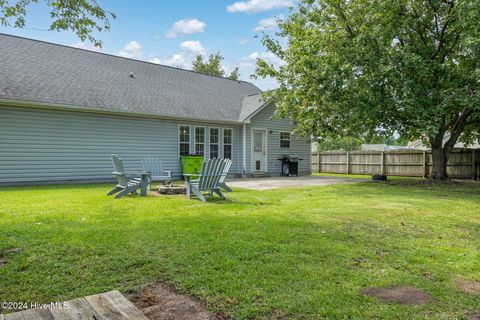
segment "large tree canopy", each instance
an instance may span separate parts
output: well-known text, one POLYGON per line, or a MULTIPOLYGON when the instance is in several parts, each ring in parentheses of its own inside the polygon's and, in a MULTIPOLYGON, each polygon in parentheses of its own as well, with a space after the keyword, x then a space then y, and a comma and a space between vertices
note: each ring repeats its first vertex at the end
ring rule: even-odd
POLYGON ((286 63, 277 69, 261 60, 257 64, 257 75, 261 77, 271 76, 279 82, 279 89, 268 94, 276 103, 279 115, 289 115, 297 122, 300 133, 318 136, 363 136, 380 132, 390 135, 397 131, 403 139, 423 138, 431 144, 434 161, 432 179, 447 179, 446 166, 450 153, 458 138, 468 142, 478 136, 480 125, 480 6, 478 0, 301 0, 287 20, 280 22, 278 36, 286 40, 286 47, 277 37, 265 36, 262 41, 268 50, 282 59, 286 63), (452 137, 442 146, 443 138, 449 131, 452 137))
POLYGON ((221 62, 224 58, 220 53, 210 54, 205 62, 202 55, 197 55, 193 63, 193 71, 220 77, 226 77, 233 80, 238 80, 239 76, 240 76, 239 72, 238 67, 236 68, 227 76, 226 73, 221 64, 221 62))
MULTIPOLYGON (((48 30, 60 31, 69 30, 75 33, 81 41, 88 40, 98 47, 103 43, 94 37, 93 32, 109 31, 110 27, 109 18, 115 18, 114 14, 106 11, 99 6, 95 0, 44 0, 45 4, 50 10, 51 23, 48 30)), ((41 2, 38 0, 16 0, 12 1, 6 0, 0 0, 0 24, 6 26, 10 26, 18 28, 24 28, 26 24, 26 16, 30 5, 41 2)))

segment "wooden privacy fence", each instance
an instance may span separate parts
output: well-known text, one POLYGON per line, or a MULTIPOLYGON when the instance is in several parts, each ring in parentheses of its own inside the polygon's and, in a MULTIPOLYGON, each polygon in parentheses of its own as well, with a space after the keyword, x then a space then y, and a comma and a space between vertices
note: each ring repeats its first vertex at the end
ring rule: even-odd
MULTIPOLYGON (((432 167, 432 157, 430 152, 414 150, 397 150, 395 151, 362 151, 346 152, 342 151, 328 152, 312 153, 312 172, 344 173, 355 174, 380 174, 396 176, 426 177, 431 173, 432 167)), ((447 169, 449 176, 453 178, 462 178, 479 179, 480 175, 480 150, 456 150, 451 154, 447 169)))

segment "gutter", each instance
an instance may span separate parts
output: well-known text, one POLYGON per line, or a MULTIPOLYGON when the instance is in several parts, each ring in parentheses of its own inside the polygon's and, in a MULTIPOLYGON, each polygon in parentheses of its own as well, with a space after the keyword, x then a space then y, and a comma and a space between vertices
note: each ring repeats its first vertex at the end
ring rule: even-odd
POLYGON ((73 105, 39 102, 25 100, 7 99, 0 99, 0 105, 20 107, 41 109, 74 111, 92 113, 110 115, 117 115, 144 118, 155 119, 159 119, 179 121, 186 121, 217 124, 237 125, 241 125, 244 121, 228 121, 205 119, 182 117, 166 116, 155 114, 117 110, 106 110, 99 108, 86 107, 73 105))

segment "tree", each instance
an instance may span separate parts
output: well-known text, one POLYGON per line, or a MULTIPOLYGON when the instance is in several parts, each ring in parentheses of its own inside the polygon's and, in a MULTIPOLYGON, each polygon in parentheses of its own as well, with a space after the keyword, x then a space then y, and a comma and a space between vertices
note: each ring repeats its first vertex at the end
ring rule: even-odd
POLYGON ((317 151, 329 151, 338 150, 349 151, 353 151, 361 149, 362 143, 361 139, 350 137, 337 137, 333 138, 328 136, 328 138, 322 139, 317 142, 317 151))
POLYGON ((394 136, 376 135, 367 140, 366 140, 362 143, 373 144, 384 144, 392 146, 397 145, 404 145, 408 144, 408 141, 406 142, 400 139, 396 139, 394 136))
MULTIPOLYGON (((204 62, 203 56, 198 54, 193 62, 193 71, 210 75, 222 77, 226 77, 226 74, 222 67, 221 61, 225 58, 219 53, 209 55, 208 60, 204 62)), ((237 66, 228 76, 228 78, 234 80, 238 80, 239 76, 240 76, 239 71, 237 66)))
POLYGON ((280 22, 277 36, 286 39, 287 46, 283 45, 277 37, 265 35, 262 41, 269 51, 283 60, 285 64, 278 69, 262 60, 257 61, 257 77, 271 76, 279 82, 279 88, 268 95, 276 104, 278 116, 290 115, 298 124, 298 131, 304 134, 318 136, 360 136, 367 133, 380 133, 388 136, 397 131, 403 140, 423 139, 430 144, 433 156, 433 171, 430 178, 436 180, 447 180, 446 166, 453 147, 459 138, 468 143, 473 141, 479 135, 480 121, 479 89, 480 85, 480 7, 477 0, 300 0, 299 4, 286 21, 280 22), (452 133, 446 144, 441 144, 447 133, 452 133))
MULTIPOLYGON (((95 47, 101 47, 102 42, 96 39, 91 33, 96 32, 108 31, 110 27, 109 17, 115 19, 115 14, 111 12, 106 11, 99 6, 95 0, 60 0, 56 1, 48 0, 44 1, 50 12, 50 17, 52 21, 48 30, 62 31, 67 30, 74 32, 79 39, 83 41, 88 40, 93 43, 95 47)), ((11 26, 17 28, 25 28, 27 12, 28 6, 39 2, 41 0, 17 0, 11 3, 7 0, 0 0, 0 24, 4 26, 11 26)))
POLYGON ((392 146, 397 145, 407 145, 404 141, 397 139, 393 136, 377 135, 372 136, 367 136, 362 138, 345 136, 346 137, 331 137, 319 138, 317 142, 317 151, 325 151, 336 150, 353 151, 362 149, 362 144, 384 144, 392 146))

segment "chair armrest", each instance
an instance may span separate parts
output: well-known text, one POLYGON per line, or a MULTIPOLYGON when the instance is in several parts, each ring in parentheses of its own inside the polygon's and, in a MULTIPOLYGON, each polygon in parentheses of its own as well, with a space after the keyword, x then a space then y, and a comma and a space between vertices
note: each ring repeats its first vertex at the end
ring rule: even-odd
POLYGON ((136 180, 140 181, 141 179, 142 178, 138 178, 134 175, 130 175, 118 172, 112 172, 112 174, 116 176, 120 176, 124 175, 125 177, 125 179, 130 180, 136 180))

